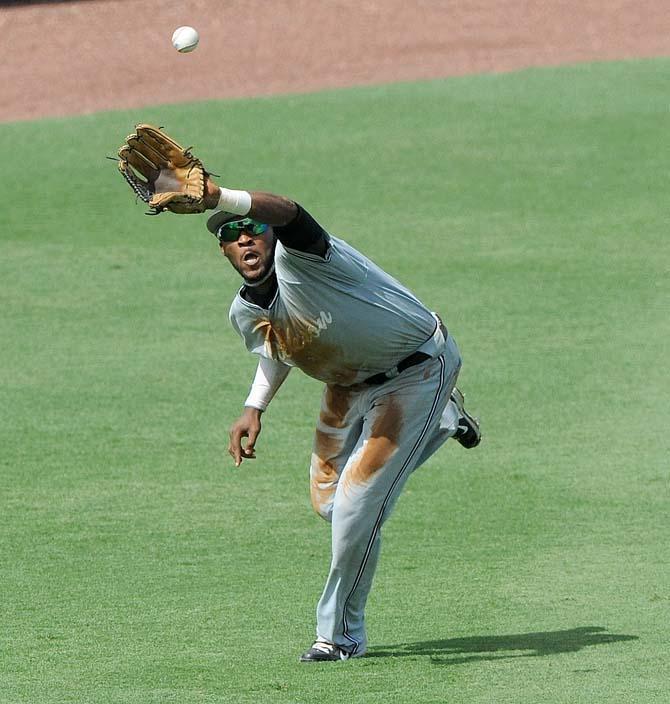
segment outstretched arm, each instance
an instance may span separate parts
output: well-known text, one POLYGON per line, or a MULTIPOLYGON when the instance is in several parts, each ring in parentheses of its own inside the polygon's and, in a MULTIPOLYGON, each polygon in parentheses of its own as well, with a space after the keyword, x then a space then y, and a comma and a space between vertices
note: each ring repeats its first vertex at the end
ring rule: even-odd
POLYGON ((261 191, 237 191, 219 187, 209 176, 206 183, 206 193, 205 204, 208 209, 220 209, 229 212, 250 217, 254 220, 273 226, 278 239, 288 247, 324 256, 328 247, 326 233, 315 220, 294 201, 284 196, 261 191))
POLYGON ((206 184, 206 191, 205 204, 207 209, 214 209, 218 208, 241 215, 246 215, 255 220, 274 226, 283 226, 292 221, 298 214, 298 207, 295 202, 283 196, 260 191, 235 191, 220 187, 208 176, 206 184))

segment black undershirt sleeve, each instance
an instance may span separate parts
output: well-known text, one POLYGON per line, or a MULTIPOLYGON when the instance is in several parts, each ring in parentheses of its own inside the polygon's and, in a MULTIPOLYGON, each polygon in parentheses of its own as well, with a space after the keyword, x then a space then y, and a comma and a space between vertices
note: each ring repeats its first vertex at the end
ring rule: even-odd
POLYGON ((273 227, 275 233, 278 239, 287 247, 303 252, 317 251, 323 247, 323 242, 327 240, 327 234, 311 215, 297 203, 298 212, 294 219, 286 225, 273 227))

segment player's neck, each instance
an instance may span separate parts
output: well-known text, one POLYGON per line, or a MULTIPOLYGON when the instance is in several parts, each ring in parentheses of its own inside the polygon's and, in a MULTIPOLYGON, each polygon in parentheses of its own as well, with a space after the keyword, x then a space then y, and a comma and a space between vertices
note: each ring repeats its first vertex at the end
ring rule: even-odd
POLYGON ((273 299, 277 289, 277 281, 276 276, 273 271, 270 277, 259 285, 252 287, 248 285, 244 285, 242 292, 243 297, 250 302, 263 308, 268 308, 273 299))

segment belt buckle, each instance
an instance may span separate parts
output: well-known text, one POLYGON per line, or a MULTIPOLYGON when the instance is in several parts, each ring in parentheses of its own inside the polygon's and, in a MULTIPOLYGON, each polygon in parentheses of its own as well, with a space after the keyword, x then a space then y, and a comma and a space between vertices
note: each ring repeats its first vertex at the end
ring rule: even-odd
POLYGON ((384 373, 385 378, 388 380, 392 379, 396 377, 400 374, 400 371, 397 366, 392 369, 384 373))

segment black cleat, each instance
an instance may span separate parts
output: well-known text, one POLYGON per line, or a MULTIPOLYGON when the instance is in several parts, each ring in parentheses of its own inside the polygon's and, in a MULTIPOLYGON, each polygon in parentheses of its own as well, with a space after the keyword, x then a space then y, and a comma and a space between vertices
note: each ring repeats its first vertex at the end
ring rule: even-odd
POLYGON ((457 406, 459 413, 459 423, 457 431, 454 437, 462 446, 468 449, 476 447, 481 442, 481 433, 479 420, 468 413, 464 407, 464 394, 455 386, 450 398, 457 406))
POLYGON ((310 649, 303 653, 298 661, 303 662, 312 662, 335 661, 346 660, 350 658, 350 653, 342 649, 338 646, 321 640, 317 640, 310 649))

